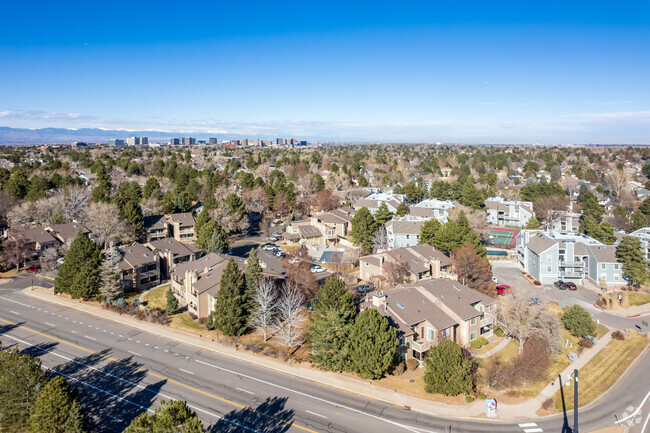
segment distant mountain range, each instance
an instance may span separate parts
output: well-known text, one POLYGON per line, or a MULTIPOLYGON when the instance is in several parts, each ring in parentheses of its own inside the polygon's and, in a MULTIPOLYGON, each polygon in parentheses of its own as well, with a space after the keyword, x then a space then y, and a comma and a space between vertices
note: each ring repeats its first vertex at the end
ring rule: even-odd
POLYGON ((173 137, 191 136, 200 139, 206 139, 212 137, 222 140, 236 139, 241 137, 229 134, 202 134, 156 131, 105 130, 96 128, 71 129, 59 128, 26 129, 20 128, 0 127, 0 145, 21 145, 44 144, 67 144, 73 142, 105 143, 110 139, 114 138, 123 139, 134 136, 144 136, 149 137, 150 142, 165 141, 173 137))

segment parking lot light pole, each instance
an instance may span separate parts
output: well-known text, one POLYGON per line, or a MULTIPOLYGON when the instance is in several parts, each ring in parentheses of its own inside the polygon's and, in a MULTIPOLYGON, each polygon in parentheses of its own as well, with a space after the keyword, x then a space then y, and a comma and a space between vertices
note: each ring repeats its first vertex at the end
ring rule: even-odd
POLYGON ((575 369, 574 372, 574 428, 573 432, 577 433, 579 432, 578 425, 578 369, 575 369))

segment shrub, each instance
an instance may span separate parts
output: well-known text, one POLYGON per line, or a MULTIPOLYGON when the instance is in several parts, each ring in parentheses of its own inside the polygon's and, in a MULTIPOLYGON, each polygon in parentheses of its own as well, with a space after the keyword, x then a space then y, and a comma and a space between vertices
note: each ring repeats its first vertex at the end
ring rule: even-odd
POLYGON ((476 400, 472 397, 468 395, 466 397, 465 395, 465 400, 467 403, 471 403, 475 401, 476 400))
POLYGON ((403 374, 406 370, 406 365, 404 362, 400 362, 394 367, 393 374, 397 376, 399 376, 403 374))
POLYGON ((619 330, 612 332, 612 338, 615 340, 623 341, 625 338, 624 333, 619 330))
POLYGON ((188 311, 187 313, 189 317, 193 320, 197 320, 198 318, 198 316, 197 315, 193 313, 188 311))
POLYGON ((494 332, 499 337, 503 337, 505 336, 505 332, 499 327, 497 327, 494 332))
POLYGON ((583 348, 586 349, 593 347, 594 344, 592 340, 588 338, 581 338, 578 344, 583 348))
POLYGON ((485 394, 481 393, 479 395, 478 393, 478 398, 481 399, 485 400, 486 398, 487 400, 487 396, 485 394))
POLYGON ((417 359, 413 358, 409 358, 405 363, 408 371, 412 371, 419 367, 419 362, 417 359))
POLYGON ((536 279, 533 284, 536 286, 540 286, 542 285, 541 282, 537 281, 536 279))
POLYGON ((475 383, 473 375, 475 368, 474 362, 466 357, 461 347, 454 342, 448 340, 440 343, 429 350, 429 353, 425 360, 426 371, 424 376, 425 388, 426 393, 433 393, 451 396, 462 394, 468 394, 474 392, 475 388, 475 383))
POLYGON ((554 406, 554 400, 552 397, 547 399, 542 403, 542 409, 547 410, 551 410, 554 406))
POLYGON ((470 343, 471 345, 474 349, 478 349, 483 345, 481 341, 478 338, 470 343))

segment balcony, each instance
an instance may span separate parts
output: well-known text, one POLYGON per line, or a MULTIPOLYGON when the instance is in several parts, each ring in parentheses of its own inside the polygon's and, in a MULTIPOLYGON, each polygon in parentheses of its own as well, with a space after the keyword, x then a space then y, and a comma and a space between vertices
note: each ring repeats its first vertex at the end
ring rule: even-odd
POLYGON ((419 341, 412 341, 410 344, 411 348, 417 352, 422 353, 423 353, 429 350, 431 346, 431 342, 425 340, 421 340, 419 341))
POLYGON ((577 267, 581 268, 585 266, 585 263, 582 261, 570 261, 560 260, 559 263, 560 267, 577 267))

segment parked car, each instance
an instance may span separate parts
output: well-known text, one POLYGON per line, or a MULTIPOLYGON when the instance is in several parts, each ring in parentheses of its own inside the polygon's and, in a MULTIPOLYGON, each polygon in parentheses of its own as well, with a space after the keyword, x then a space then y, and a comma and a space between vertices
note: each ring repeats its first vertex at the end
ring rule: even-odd
POLYGON ((371 285, 361 285, 356 289, 361 293, 365 293, 374 290, 373 286, 371 285))
POLYGON ((297 257, 292 257, 289 261, 290 264, 296 264, 300 262, 300 259, 297 257))
POLYGON ((497 286, 496 290, 498 295, 504 295, 512 291, 512 288, 508 285, 505 284, 497 286))
POLYGON ((560 290, 566 290, 567 286, 563 281, 557 281, 553 284, 560 290))
POLYGON ((280 258, 284 258, 285 257, 285 253, 283 251, 279 250, 278 250, 274 252, 274 255, 280 258))
POLYGON ((496 283, 498 283, 498 281, 497 277, 493 275, 491 278, 493 282, 494 281, 496 283))
POLYGON ((538 297, 534 295, 532 296, 531 296, 528 302, 529 305, 535 305, 539 304, 540 301, 538 297))
POLYGON ((27 271, 29 273, 37 273, 42 268, 38 265, 34 265, 27 268, 26 272, 27 271))
POLYGON ((278 238, 275 236, 270 236, 268 239, 269 241, 274 242, 278 241, 278 238))
POLYGON ((314 273, 321 273, 325 271, 325 268, 319 265, 313 265, 311 268, 311 272, 314 273))
POLYGON ((570 290, 577 290, 577 287, 575 283, 571 282, 567 282, 566 284, 566 288, 568 288, 570 290))
POLYGON ((266 244, 261 248, 265 251, 274 251, 276 248, 276 246, 272 244, 266 244))

